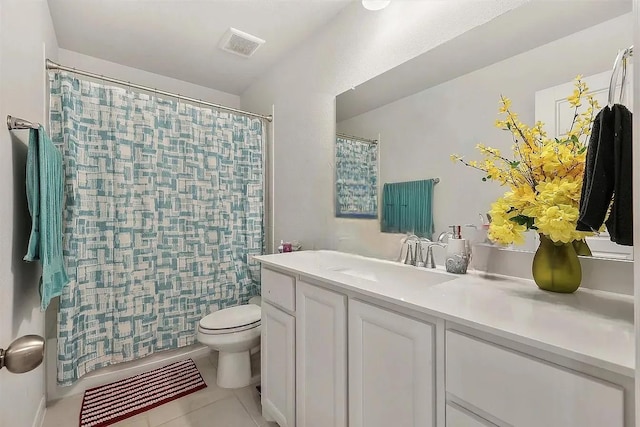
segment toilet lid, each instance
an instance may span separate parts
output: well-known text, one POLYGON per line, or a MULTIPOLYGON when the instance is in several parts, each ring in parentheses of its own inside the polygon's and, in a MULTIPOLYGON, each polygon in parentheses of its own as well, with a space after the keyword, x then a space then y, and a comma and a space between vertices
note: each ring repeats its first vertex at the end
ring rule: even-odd
POLYGON ((232 329, 260 322, 261 316, 261 307, 254 304, 248 304, 232 307, 216 311, 206 316, 200 320, 200 327, 204 329, 216 330, 225 329, 232 329))

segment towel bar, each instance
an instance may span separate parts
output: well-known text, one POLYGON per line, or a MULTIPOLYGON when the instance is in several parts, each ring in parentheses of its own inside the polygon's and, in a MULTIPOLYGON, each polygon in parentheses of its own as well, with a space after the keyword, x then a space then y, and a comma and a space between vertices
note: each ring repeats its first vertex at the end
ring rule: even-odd
POLYGON ((7 125, 9 130, 30 129, 39 129, 39 124, 30 122, 26 120, 19 118, 14 117, 10 115, 7 115, 7 125))

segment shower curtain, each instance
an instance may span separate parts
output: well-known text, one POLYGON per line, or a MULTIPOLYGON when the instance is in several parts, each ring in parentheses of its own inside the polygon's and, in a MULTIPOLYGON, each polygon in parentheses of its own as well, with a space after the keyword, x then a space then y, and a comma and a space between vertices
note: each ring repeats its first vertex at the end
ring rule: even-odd
POLYGON ((378 144, 343 136, 336 136, 335 153, 335 192, 336 198, 335 203, 336 217, 378 219, 378 144))
POLYGON ((259 265, 251 258, 263 251, 263 122, 259 120, 79 79, 65 73, 51 74, 51 138, 63 152, 65 175, 65 199, 63 241, 65 261, 71 282, 62 293, 58 318, 58 384, 70 385, 83 375, 97 368, 146 356, 158 351, 195 343, 195 328, 199 319, 213 310, 243 303, 259 291, 259 265))

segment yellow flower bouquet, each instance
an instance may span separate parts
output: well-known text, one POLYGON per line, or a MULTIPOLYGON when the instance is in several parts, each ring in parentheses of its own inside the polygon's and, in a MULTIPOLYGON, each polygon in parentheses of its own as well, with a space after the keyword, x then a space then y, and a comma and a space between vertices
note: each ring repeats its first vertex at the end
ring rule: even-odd
POLYGON ((513 139, 513 156, 505 157, 500 150, 480 144, 476 147, 482 155, 482 160, 466 162, 460 155, 452 155, 451 159, 486 173, 482 180, 498 181, 501 185, 509 186, 510 190, 492 204, 490 209, 491 221, 487 235, 491 240, 500 244, 523 243, 525 231, 532 229, 546 236, 555 243, 569 243, 592 234, 576 231, 588 140, 595 114, 599 107, 597 102, 588 92, 588 88, 581 76, 576 76, 574 92, 566 99, 574 110, 573 122, 565 134, 557 138, 549 138, 543 128, 544 124, 540 121, 531 127, 521 122, 511 108, 511 102, 508 98, 501 96, 499 112, 501 116, 495 123, 496 127, 510 132, 513 139))

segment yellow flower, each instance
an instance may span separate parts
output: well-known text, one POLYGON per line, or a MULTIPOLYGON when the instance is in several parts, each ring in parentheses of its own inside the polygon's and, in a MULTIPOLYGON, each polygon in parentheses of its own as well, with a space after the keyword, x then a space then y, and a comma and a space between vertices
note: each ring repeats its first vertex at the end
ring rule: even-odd
POLYGON ((590 234, 576 231, 576 226, 586 155, 586 143, 591 132, 595 113, 599 107, 597 102, 589 92, 586 84, 579 75, 575 81, 573 92, 567 99, 574 113, 574 119, 564 135, 557 138, 548 138, 543 123, 538 121, 531 127, 520 121, 517 114, 511 110, 511 100, 501 95, 499 110, 500 118, 495 121, 495 126, 511 133, 514 142, 511 157, 503 155, 500 150, 481 144, 476 146, 482 157, 481 161, 464 162, 460 156, 451 156, 451 160, 459 160, 466 165, 486 172, 485 178, 507 186, 511 189, 491 205, 492 222, 489 231, 489 238, 501 244, 519 243, 523 241, 523 233, 530 227, 547 236, 554 242, 569 242, 576 239, 581 239, 590 234), (587 105, 581 108, 585 99, 587 105))
POLYGON ((522 205, 522 208, 530 204, 536 203, 536 195, 534 191, 531 187, 526 185, 520 186, 514 186, 512 193, 513 197, 517 204, 522 205))
POLYGON ((507 126, 507 122, 503 120, 497 119, 496 120, 494 124, 494 125, 496 128, 505 129, 507 126))
POLYGON ((581 101, 580 103, 581 97, 581 92, 577 89, 575 89, 572 94, 571 96, 567 97, 567 101, 574 107, 578 107, 581 106, 581 101))
POLYGON ((535 224, 540 232, 548 236, 552 241, 557 242, 569 243, 575 239, 575 223, 578 217, 578 208, 573 205, 561 205, 551 206, 544 210, 541 215, 535 219, 535 224))
POLYGON ((511 100, 508 98, 501 96, 501 104, 499 110, 500 113, 505 113, 510 108, 511 104, 511 100))
POLYGON ((522 244, 524 240, 523 232, 526 231, 526 226, 517 223, 511 220, 517 213, 503 197, 492 204, 490 212, 492 219, 488 233, 489 238, 493 241, 503 244, 509 244, 513 243, 522 244))

